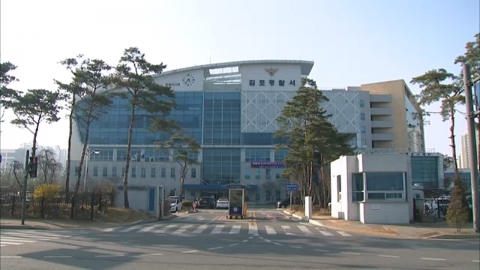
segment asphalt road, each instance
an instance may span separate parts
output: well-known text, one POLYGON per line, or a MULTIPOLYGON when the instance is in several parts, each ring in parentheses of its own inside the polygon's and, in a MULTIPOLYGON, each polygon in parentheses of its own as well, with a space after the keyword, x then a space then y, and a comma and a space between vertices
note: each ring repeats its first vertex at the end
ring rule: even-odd
POLYGON ((280 212, 271 210, 260 210, 252 212, 254 217, 246 220, 226 220, 226 211, 213 211, 206 210, 166 221, 125 227, 93 230, 34 231, 26 230, 0 230, 1 252, 0 269, 7 269, 139 269, 193 269, 197 270, 214 269, 390 269, 479 269, 480 265, 479 239, 471 241, 423 240, 405 240, 374 237, 325 229, 291 219, 280 212))

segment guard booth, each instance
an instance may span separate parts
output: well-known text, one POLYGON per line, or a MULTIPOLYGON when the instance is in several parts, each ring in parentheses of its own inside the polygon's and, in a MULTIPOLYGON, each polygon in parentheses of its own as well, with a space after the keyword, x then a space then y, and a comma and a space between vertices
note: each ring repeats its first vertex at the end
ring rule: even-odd
POLYGON ((223 186, 229 190, 228 195, 229 193, 229 201, 228 214, 227 219, 233 219, 231 218, 239 219, 237 218, 243 219, 247 217, 247 206, 245 202, 245 191, 248 187, 244 185, 234 184, 230 184, 232 185, 227 185, 223 186))

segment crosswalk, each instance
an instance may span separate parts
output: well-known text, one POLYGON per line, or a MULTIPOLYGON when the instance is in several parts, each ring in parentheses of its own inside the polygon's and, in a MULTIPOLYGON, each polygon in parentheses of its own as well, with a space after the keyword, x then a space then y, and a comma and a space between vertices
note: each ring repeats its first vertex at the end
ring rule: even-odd
POLYGON ((304 225, 283 225, 279 226, 274 224, 268 225, 259 225, 254 223, 244 224, 217 224, 219 225, 211 224, 194 225, 192 224, 149 224, 137 225, 126 227, 114 227, 101 230, 106 233, 132 233, 139 234, 143 233, 158 234, 185 235, 194 235, 207 234, 218 235, 222 234, 237 235, 241 234, 258 235, 275 235, 308 236, 339 237, 351 237, 352 235, 346 232, 333 230, 329 231, 323 228, 319 227, 304 225))
POLYGON ((9 246, 16 246, 25 244, 29 244, 39 242, 45 242, 60 239, 68 236, 66 235, 58 234, 44 231, 34 230, 10 230, 6 231, 5 229, 0 232, 0 247, 3 248, 9 246))

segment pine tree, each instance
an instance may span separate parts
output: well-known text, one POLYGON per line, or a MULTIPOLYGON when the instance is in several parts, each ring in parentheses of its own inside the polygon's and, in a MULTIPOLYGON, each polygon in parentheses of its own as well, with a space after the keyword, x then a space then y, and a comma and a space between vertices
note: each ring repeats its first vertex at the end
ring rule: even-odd
POLYGON ((469 217, 470 213, 465 194, 465 189, 463 185, 462 178, 456 177, 454 182, 454 186, 451 192, 451 197, 450 202, 448 206, 446 218, 451 227, 456 227, 458 233, 460 232, 463 225, 469 221, 469 217))

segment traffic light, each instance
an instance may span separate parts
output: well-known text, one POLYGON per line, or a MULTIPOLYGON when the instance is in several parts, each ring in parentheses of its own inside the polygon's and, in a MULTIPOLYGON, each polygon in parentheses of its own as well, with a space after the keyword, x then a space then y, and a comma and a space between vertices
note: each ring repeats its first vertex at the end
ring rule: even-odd
POLYGON ((29 164, 28 163, 29 172, 28 170, 29 175, 31 178, 35 178, 37 177, 38 157, 30 157, 29 164))

